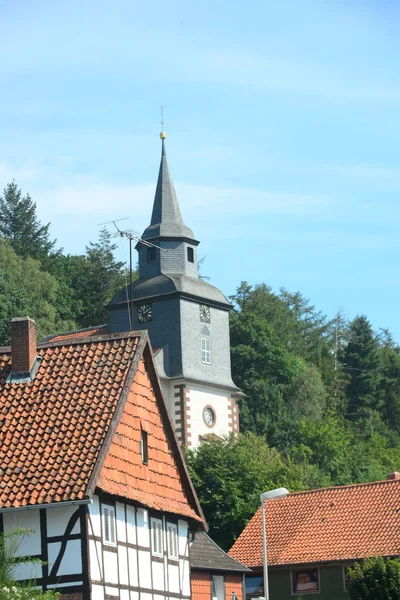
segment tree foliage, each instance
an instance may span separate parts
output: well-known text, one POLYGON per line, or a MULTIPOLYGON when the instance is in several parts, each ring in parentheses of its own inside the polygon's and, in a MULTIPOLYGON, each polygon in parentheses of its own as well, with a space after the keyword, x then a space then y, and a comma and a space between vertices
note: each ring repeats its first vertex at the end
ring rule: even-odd
POLYGON ((36 213, 36 205, 31 198, 29 194, 23 195, 17 185, 14 181, 6 186, 4 190, 3 195, 0 199, 0 236, 9 240, 10 243, 16 254, 24 258, 30 257, 40 260, 45 260, 54 250, 55 240, 51 241, 49 232, 50 224, 42 225, 38 219, 36 213))
POLYGON ((293 476, 277 451, 269 447, 263 438, 249 432, 236 438, 232 436, 224 440, 212 439, 200 445, 196 451, 190 450, 186 453, 188 467, 199 495, 200 502, 214 540, 224 548, 230 547, 259 505, 260 494, 274 486, 276 481, 289 482, 292 488, 302 487, 293 476))
POLYGON ((354 565, 354 567, 348 569, 349 593, 352 600, 400 600, 400 561, 393 559, 387 559, 380 557, 373 557, 354 565))
POLYGON ((55 277, 41 270, 39 262, 29 257, 25 259, 17 255, 8 242, 0 239, 0 343, 4 345, 9 342, 9 332, 10 322, 13 317, 29 315, 36 321, 39 337, 58 331, 67 330, 76 326, 74 322, 60 318, 55 305, 58 283, 55 277))
POLYGON ((32 530, 20 529, 15 529, 5 533, 0 533, 0 596, 1 600, 59 600, 60 594, 55 591, 49 591, 43 592, 36 588, 34 579, 29 583, 20 584, 16 579, 16 571, 20 565, 30 565, 33 567, 35 563, 42 562, 38 559, 23 554, 23 549, 25 538, 31 534, 32 530))

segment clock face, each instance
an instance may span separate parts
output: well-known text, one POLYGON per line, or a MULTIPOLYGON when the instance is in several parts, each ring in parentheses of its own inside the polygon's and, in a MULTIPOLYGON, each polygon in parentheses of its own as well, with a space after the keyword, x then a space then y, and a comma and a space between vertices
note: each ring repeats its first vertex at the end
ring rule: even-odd
POLYGON ((203 411, 203 418, 205 423, 208 427, 212 427, 215 423, 215 414, 212 408, 210 407, 205 407, 203 411))
POLYGON ((152 306, 149 304, 144 304, 138 307, 138 318, 140 323, 144 323, 148 322, 152 320, 152 306))
POLYGON ((200 321, 206 323, 210 323, 210 307, 206 305, 202 304, 199 306, 200 312, 200 321))

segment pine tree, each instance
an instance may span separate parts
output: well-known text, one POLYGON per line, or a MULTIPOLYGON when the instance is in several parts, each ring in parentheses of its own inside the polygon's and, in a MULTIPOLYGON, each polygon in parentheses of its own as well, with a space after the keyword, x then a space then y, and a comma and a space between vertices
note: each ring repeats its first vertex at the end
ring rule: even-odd
POLYGON ((105 229, 101 229, 99 237, 99 241, 95 243, 90 242, 86 249, 84 272, 81 276, 84 279, 79 282, 79 286, 82 292, 81 297, 83 308, 83 315, 81 321, 81 325, 85 327, 101 324, 108 321, 108 313, 106 307, 107 303, 111 300, 114 294, 125 285, 125 274, 123 269, 124 263, 115 260, 114 253, 117 247, 116 245, 111 243, 109 232, 105 229))
POLYGON ((379 345, 369 322, 365 316, 358 316, 350 323, 348 335, 348 342, 340 358, 343 370, 347 377, 346 393, 348 398, 348 415, 349 419, 367 418, 372 412, 381 409, 381 394, 379 389, 381 377, 380 368, 379 345))
POLYGON ((0 236, 9 240, 12 247, 17 254, 24 258, 30 257, 42 261, 47 258, 54 248, 56 241, 49 240, 49 232, 50 222, 46 225, 42 225, 38 219, 36 213, 36 204, 27 193, 24 197, 21 190, 14 181, 6 186, 3 193, 3 197, 0 197, 0 236))

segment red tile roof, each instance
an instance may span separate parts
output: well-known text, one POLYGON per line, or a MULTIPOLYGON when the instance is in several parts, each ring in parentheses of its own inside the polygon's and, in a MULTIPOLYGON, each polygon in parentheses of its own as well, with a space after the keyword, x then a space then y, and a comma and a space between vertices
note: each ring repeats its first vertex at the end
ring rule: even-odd
POLYGON ((136 500, 152 508, 180 514, 194 518, 198 518, 193 508, 189 505, 170 441, 167 436, 160 409, 156 400, 151 381, 143 359, 140 359, 132 390, 128 395, 123 414, 116 429, 108 455, 103 465, 97 485, 104 491, 136 500), (140 452, 141 428, 148 433, 148 465, 143 464, 140 452), (132 447, 137 452, 131 452, 132 447))
POLYGON ((130 486, 124 495, 149 506, 158 507, 166 511, 202 520, 202 514, 185 467, 179 446, 173 433, 152 360, 147 334, 142 332, 45 342, 37 346, 41 362, 33 382, 6 383, 11 369, 10 349, 0 348, 0 508, 17 507, 47 503, 85 499, 95 488, 101 471, 101 484, 106 491, 122 492, 111 485, 117 479, 121 482, 129 476, 130 486), (122 428, 127 426, 137 430, 139 418, 151 422, 149 460, 149 475, 143 479, 143 466, 137 462, 140 453, 139 444, 123 447, 123 465, 116 464, 114 455, 115 441, 122 428), (152 373, 152 385, 146 391, 146 406, 141 406, 143 395, 140 378, 149 377, 146 373, 152 373), (168 442, 162 434, 163 427, 168 434, 168 442), (112 473, 106 477, 110 464, 112 473), (162 449, 156 447, 162 441, 162 449), (164 464, 169 466, 164 472, 164 464))
MULTIPOLYGON (((359 559, 373 555, 394 556, 400 554, 400 480, 394 480, 340 487, 335 487, 291 494, 283 499, 265 501, 268 557, 268 565, 283 565, 359 559)), ((262 566, 261 508, 259 508, 229 552, 232 557, 252 568, 262 566)))
POLYGON ((106 334, 109 333, 109 329, 108 325, 100 325, 95 327, 78 330, 47 336, 46 341, 64 341, 70 339, 83 338, 106 334))

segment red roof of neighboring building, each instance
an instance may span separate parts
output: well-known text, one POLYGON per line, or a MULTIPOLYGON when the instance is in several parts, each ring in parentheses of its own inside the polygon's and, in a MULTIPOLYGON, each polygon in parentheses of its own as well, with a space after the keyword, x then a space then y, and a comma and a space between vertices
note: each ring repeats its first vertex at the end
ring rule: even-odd
MULTIPOLYGON (((375 555, 392 556, 400 554, 400 480, 393 480, 339 487, 335 487, 291 494, 283 499, 265 501, 268 557, 268 564, 276 566, 319 562, 352 560, 375 555)), ((259 508, 229 552, 232 557, 253 568, 262 566, 262 549, 261 508, 259 508)))
POLYGON ((37 351, 42 360, 33 381, 9 383, 6 380, 11 370, 10 348, 0 348, 0 508, 6 508, 85 499, 97 488, 130 498, 148 506, 201 521, 203 517, 167 412, 152 359, 147 332, 128 333, 45 342, 38 345, 37 351), (140 449, 137 437, 141 422, 149 430, 149 464, 146 468, 140 461, 140 449))
POLYGON ((67 332, 62 333, 53 335, 50 335, 45 338, 45 341, 64 341, 70 339, 83 338, 106 334, 109 333, 109 329, 108 325, 100 325, 94 327, 67 332))

